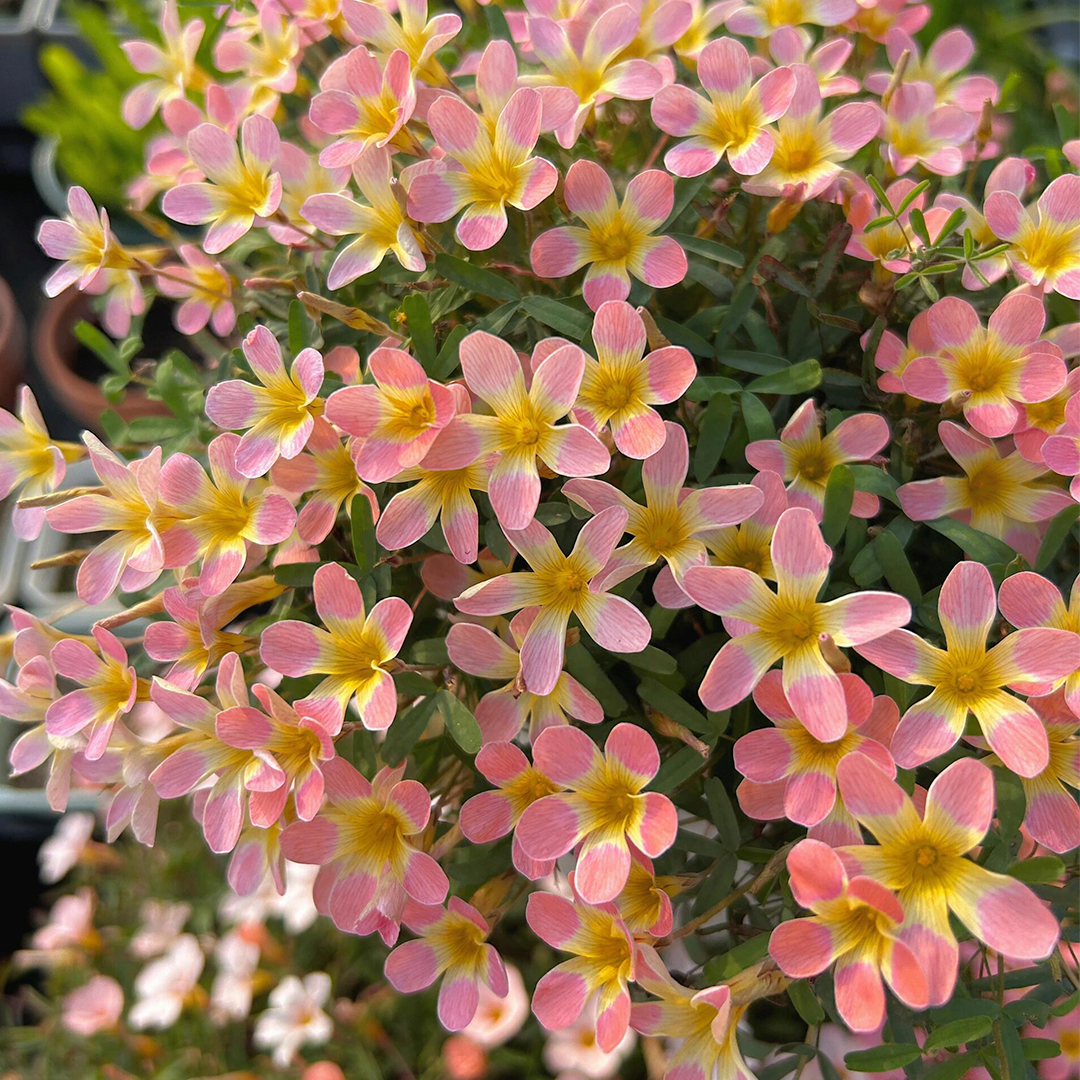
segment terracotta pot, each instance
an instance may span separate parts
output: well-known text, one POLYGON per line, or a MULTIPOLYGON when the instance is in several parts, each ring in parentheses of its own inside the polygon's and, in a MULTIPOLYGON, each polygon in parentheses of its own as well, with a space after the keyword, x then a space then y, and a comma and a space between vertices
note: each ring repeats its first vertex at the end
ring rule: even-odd
POLYGON ((149 399, 139 388, 130 388, 121 404, 112 406, 96 383, 84 378, 76 372, 75 367, 79 344, 72 333, 72 327, 81 319, 93 319, 88 298, 73 287, 56 297, 46 300, 42 306, 33 330, 33 346, 35 359, 42 378, 57 403, 83 427, 100 432, 100 414, 113 406, 126 421, 146 415, 162 416, 171 414, 163 402, 149 399))
POLYGON ((25 378, 25 358, 26 332, 25 323, 18 308, 13 294, 6 281, 0 277, 0 406, 9 408, 13 405, 16 386, 25 378))

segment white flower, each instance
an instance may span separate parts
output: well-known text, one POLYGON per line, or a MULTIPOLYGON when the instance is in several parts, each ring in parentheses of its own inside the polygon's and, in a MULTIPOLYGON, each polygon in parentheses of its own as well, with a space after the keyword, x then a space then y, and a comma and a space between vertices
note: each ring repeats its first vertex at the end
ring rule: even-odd
POLYGON ((250 1012, 254 988, 254 977, 258 967, 260 952, 258 945, 244 934, 242 930, 232 930, 218 942, 214 954, 217 970, 211 991, 211 1015, 215 1022, 223 1023, 231 1019, 238 1020, 246 1018, 250 1012))
POLYGON ((289 935, 299 934, 313 924, 318 916, 313 897, 313 886, 320 866, 286 862, 286 892, 279 896, 272 880, 268 875, 256 891, 246 896, 240 896, 231 891, 223 898, 219 906, 219 914, 223 921, 232 925, 250 923, 261 924, 271 917, 280 917, 289 935))
POLYGON ((169 949, 183 930, 191 911, 190 905, 185 903, 171 903, 155 900, 146 900, 141 907, 142 925, 133 937, 128 948, 133 955, 145 959, 161 954, 169 949))
POLYGON ((204 965, 204 956, 197 939, 192 934, 182 934, 166 954, 144 967, 136 978, 134 985, 137 1001, 128 1014, 129 1025, 135 1030, 168 1028, 178 1019, 188 996, 196 987, 204 965))
POLYGON ((479 983, 479 1003, 473 1019, 461 1033, 480 1046, 490 1049, 504 1044, 519 1031, 529 1013, 529 998, 520 971, 511 964, 506 964, 508 991, 505 998, 497 997, 483 981, 479 983))
POLYGON ((333 1028, 332 1019, 319 1008, 328 998, 331 986, 329 974, 321 972, 307 974, 302 981, 294 976, 287 976, 269 995, 270 1007, 257 1018, 254 1033, 254 1044, 264 1049, 272 1049, 272 1061, 280 1068, 287 1067, 300 1047, 306 1043, 324 1043, 330 1038, 333 1028))
POLYGON ((623 1039, 611 1054, 604 1052, 598 1045, 596 1035, 596 996, 583 1010, 579 1019, 569 1027, 551 1032, 543 1049, 543 1060, 548 1069, 557 1076, 567 1070, 573 1077, 581 1076, 593 1080, 608 1080, 616 1074, 622 1061, 628 1056, 637 1041, 633 1030, 628 1029, 623 1039))
POLYGON ((77 863, 92 835, 94 827, 94 816, 87 812, 72 812, 61 817, 53 833, 41 846, 38 853, 41 881, 46 884, 54 884, 62 879, 77 863))

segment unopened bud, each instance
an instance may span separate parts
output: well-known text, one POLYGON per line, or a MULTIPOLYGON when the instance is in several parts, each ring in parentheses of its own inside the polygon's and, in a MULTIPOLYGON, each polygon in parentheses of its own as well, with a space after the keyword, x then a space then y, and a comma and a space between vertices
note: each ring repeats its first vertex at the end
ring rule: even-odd
POLYGON ((512 885, 516 878, 515 871, 507 871, 482 884, 470 898, 471 905, 479 911, 485 918, 499 907, 506 898, 512 885))
POLYGON ((671 342, 658 327, 651 313, 645 306, 638 306, 637 311, 645 325, 649 349, 654 350, 671 346, 671 342))
POLYGON ((852 669, 851 661, 837 646, 830 635, 823 632, 819 637, 819 644, 822 657, 831 669, 838 674, 850 673, 852 669))
POLYGON ((984 100, 978 126, 975 133, 977 142, 983 146, 989 142, 993 133, 993 122, 994 108, 992 100, 988 98, 984 100))

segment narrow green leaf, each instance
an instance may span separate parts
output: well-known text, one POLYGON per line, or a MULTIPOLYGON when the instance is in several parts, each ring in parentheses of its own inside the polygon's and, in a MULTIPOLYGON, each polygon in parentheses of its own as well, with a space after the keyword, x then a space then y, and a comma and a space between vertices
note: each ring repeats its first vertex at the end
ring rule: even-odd
POLYGON ((310 563, 293 563, 276 566, 273 573, 276 582, 290 587, 303 588, 311 588, 315 572, 320 564, 310 563))
POLYGON ((764 255, 758 260, 757 272, 762 276, 774 282, 783 288, 797 295, 808 298, 812 296, 811 290, 801 278, 775 258, 769 255, 764 255))
POLYGON ((994 775, 998 822, 999 826, 998 830, 1003 839, 1009 839, 1020 827, 1026 814, 1026 796, 1020 780, 1015 774, 1003 767, 992 769, 994 775))
POLYGON ((497 519, 492 518, 486 523, 484 532, 485 544, 499 561, 505 564, 509 562, 511 557, 511 548, 505 536, 497 519))
POLYGON ((1026 1060, 1022 1043, 1018 1032, 1013 1024, 1002 1018, 996 1021, 996 1030, 1000 1032, 1002 1045, 1005 1051, 1005 1061, 1001 1062, 1002 1072, 1007 1065, 1010 1080, 1024 1080, 1027 1074, 1026 1060))
POLYGON ((784 371, 791 367, 790 362, 786 358, 765 353, 742 350, 723 350, 717 358, 725 365, 754 375, 765 375, 784 371))
POLYGON ((1057 554, 1073 526, 1080 517, 1080 503, 1066 507, 1051 519, 1039 548, 1034 565, 1036 571, 1041 572, 1048 568, 1057 554))
POLYGON ((919 1059, 923 1051, 915 1044, 890 1044, 859 1051, 853 1051, 845 1054, 844 1061, 849 1070, 860 1072, 886 1072, 903 1067, 919 1059))
POLYGON ((705 783, 705 793, 711 819, 718 832, 718 840, 728 850, 737 851, 741 844, 741 838, 738 820, 729 795, 721 780, 717 777, 709 777, 705 783))
POLYGON ((520 292, 510 280, 492 272, 482 269, 454 256, 441 252, 436 255, 435 268, 443 277, 473 292, 505 301, 516 301, 520 299, 520 292))
POLYGON ((457 325, 451 330, 438 353, 431 370, 432 377, 438 380, 446 379, 453 374, 460 364, 459 351, 460 342, 469 332, 467 326, 457 325))
POLYGON ((1039 1061, 1057 1057, 1063 1053, 1061 1043, 1051 1039, 1035 1037, 1020 1038, 1020 1043, 1025 1059, 1029 1061, 1039 1061))
POLYGON ((375 566, 376 544, 373 517, 370 503, 364 494, 357 494, 353 499, 350 507, 351 521, 351 539, 355 561, 363 578, 371 573, 375 566))
POLYGON ((788 986, 787 991, 790 1000, 801 1017, 808 1025, 813 1026, 823 1022, 826 1015, 824 1009, 806 980, 798 980, 788 986))
POLYGON ((710 985, 730 979, 763 958, 767 954, 770 934, 766 932, 750 938, 723 955, 712 959, 705 965, 704 972, 706 983, 710 985))
POLYGON ((701 755, 692 747, 683 745, 672 755, 662 761, 660 768, 653 780, 648 784, 646 790, 667 794, 701 770, 705 763, 701 755))
POLYGON ((908 599, 914 606, 922 599, 922 590, 900 542, 892 532, 884 530, 874 540, 875 553, 886 579, 893 590, 908 599))
POLYGON ((823 539, 831 546, 835 546, 844 535, 850 515, 855 489, 855 481, 851 468, 841 463, 832 469, 825 490, 823 517, 821 528, 823 539))
POLYGON ((986 564, 1010 562, 1016 557, 1015 551, 1005 543, 952 518, 944 517, 922 523, 954 542, 973 560, 986 564))
POLYGON ((690 204, 704 185, 707 176, 703 175, 696 177, 676 179, 673 206, 671 213, 657 231, 658 234, 662 234, 680 217, 682 213, 690 204))
POLYGON ((509 322, 518 311, 520 307, 519 301, 511 301, 501 305, 476 322, 472 329, 482 330, 497 335, 509 322))
POLYGON ((290 353, 294 357, 304 349, 312 345, 314 326, 303 305, 299 300, 293 300, 290 304, 288 314, 288 341, 290 353))
POLYGON ((484 14, 491 40, 499 39, 512 42, 513 38, 505 15, 500 7, 490 4, 484 7, 484 14))
POLYGON ((382 759, 389 765, 394 766, 404 760, 424 732, 437 706, 439 693, 425 697, 395 719, 388 730, 381 752, 382 759))
POLYGON ((1065 868, 1063 861, 1057 855, 1048 855, 1029 858, 1016 863, 1007 869, 1006 873, 1017 880, 1030 884, 1044 884, 1058 881, 1063 875, 1065 868))
POLYGON ((615 718, 623 715, 627 708, 626 700, 586 647, 579 642, 566 650, 566 670, 593 693, 602 706, 607 717, 615 718))
POLYGON ((406 318, 413 354, 427 373, 432 376, 436 355, 435 339, 431 315, 427 300, 422 293, 413 292, 406 296, 402 302, 402 309, 406 318))
POLYGON ((750 441, 775 438, 775 427, 770 413, 763 403, 753 393, 745 392, 740 395, 742 413, 750 441))
POLYGON ((733 380, 719 376, 699 376, 692 381, 684 396, 691 401, 709 401, 717 392, 730 395, 741 391, 741 385, 733 380))
POLYGON ((620 653, 612 651, 611 655, 619 658, 639 669, 665 675, 675 674, 678 666, 674 657, 652 645, 648 645, 644 650, 634 653, 620 653))
POLYGON ((443 688, 435 696, 439 710, 451 735, 461 748, 468 754, 476 754, 481 747, 483 740, 480 728, 472 712, 456 697, 443 688))
POLYGON ((821 381, 821 365, 816 359, 807 359, 791 366, 782 371, 760 376, 749 383, 747 389, 756 393, 767 394, 787 394, 802 393, 817 387, 821 381))
POLYGON ((592 323, 590 316, 558 300, 537 295, 530 295, 522 299, 521 306, 533 317, 548 327, 579 341, 590 331, 592 323))
POLYGON ((723 264, 741 268, 745 262, 744 256, 738 251, 719 242, 683 233, 668 234, 685 249, 723 264))
POLYGON ((831 230, 820 255, 812 289, 814 296, 820 296, 833 276, 852 234, 852 226, 846 222, 840 222, 831 230))
POLYGON ((870 465, 853 464, 848 466, 853 476, 856 490, 872 493, 886 499, 896 505, 900 505, 896 492, 899 485, 894 478, 877 467, 870 465))
POLYGON ((641 699, 671 719, 698 733, 711 734, 714 728, 704 715, 677 693, 653 679, 645 677, 636 689, 641 699))
POLYGON ((983 1015, 959 1019, 939 1026, 928 1036, 924 1044, 924 1051, 931 1051, 943 1048, 954 1048, 970 1043, 987 1036, 992 1030, 993 1020, 988 1016, 983 1015))
POLYGON ((904 197, 896 209, 896 214, 900 216, 930 185, 930 180, 924 179, 914 186, 904 197))
POLYGON ((114 373, 126 378, 130 377, 129 365, 121 356, 116 346, 99 328, 84 320, 79 320, 72 329, 72 333, 79 342, 95 354, 114 373))
POLYGON ((734 407, 730 394, 718 393, 713 396, 701 417, 698 432, 698 439, 694 454, 694 476, 701 483, 710 476, 718 463, 730 433, 734 411, 734 407))
POLYGON ((704 338, 693 330, 679 323, 660 317, 655 318, 657 326, 673 345, 681 345, 697 356, 712 357, 714 353, 713 346, 704 338))

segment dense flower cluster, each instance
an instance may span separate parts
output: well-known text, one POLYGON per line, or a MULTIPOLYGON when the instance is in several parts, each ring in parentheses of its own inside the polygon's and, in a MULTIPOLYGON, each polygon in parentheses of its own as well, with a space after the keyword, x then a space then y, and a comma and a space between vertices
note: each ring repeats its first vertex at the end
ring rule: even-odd
MULTIPOLYGON (((1080 600, 1063 601, 1054 560, 1075 520, 1080 447, 1077 327, 1062 316, 1080 296, 1080 181, 1072 152, 998 162, 975 199, 980 162, 998 156, 997 84, 964 72, 974 49, 964 30, 948 30, 923 53, 913 40, 930 7, 886 0, 560 3, 490 10, 491 39, 422 1, 258 4, 208 29, 166 0, 157 41, 124 46, 143 80, 123 104, 130 125, 165 124, 147 164, 176 254, 152 263, 120 243, 84 191, 72 189, 69 217, 41 225, 40 245, 61 263, 45 287, 102 293, 123 332, 154 292, 175 301, 179 330, 222 341, 215 367, 183 384, 184 433, 142 455, 85 433, 83 446, 51 441, 30 391, 0 421, 0 496, 17 491, 16 531, 106 534, 79 562, 75 588, 88 606, 127 593, 127 608, 77 637, 16 611, 12 682, 0 681, 0 713, 31 726, 10 749, 16 774, 49 762, 48 799, 62 809, 72 778, 109 787, 108 830, 153 846, 159 801, 189 796, 210 849, 231 854, 227 881, 240 896, 285 890, 311 866, 314 908, 344 934, 381 936, 389 986, 409 994, 437 983, 440 1023, 497 1045, 498 1003, 527 993, 491 940, 517 900, 551 963, 531 991, 532 1011, 547 1030, 590 1030, 604 1055, 626 1047, 629 1029, 665 1040, 667 1080, 750 1076, 735 1034, 751 1002, 790 989, 804 1019, 821 1009, 814 991, 854 1033, 878 1032, 887 1016, 885 985, 910 1015, 949 1004, 968 948, 995 967, 1058 959, 1065 889, 1043 890, 1079 843, 1080 600), (709 958, 692 934, 737 933, 713 920, 749 894, 758 903, 727 963, 674 977, 709 958), (1022 789, 1038 860, 1015 861, 1021 838, 1000 800, 1022 789), (948 546, 913 567, 904 549, 921 522, 948 546), (99 484, 64 494, 65 465, 86 455, 99 484), (147 704, 165 714, 169 733, 151 742, 133 721, 147 704), (120 626, 149 616, 142 642, 119 638, 120 626)), ((279 982, 253 1034, 280 1066, 331 1035, 326 974, 279 982)), ((176 935, 138 977, 130 1028, 166 1028, 190 1002, 205 960, 194 935, 176 935)), ((115 1025, 122 1006, 114 985, 90 983, 64 1003, 66 1026, 85 1033, 115 1025)), ((254 964, 242 940, 220 941, 214 1009, 251 999, 254 964)), ((974 1046, 988 1028, 934 1046, 974 1046)), ((1002 1050, 998 1029, 971 1066, 1002 1050)))

